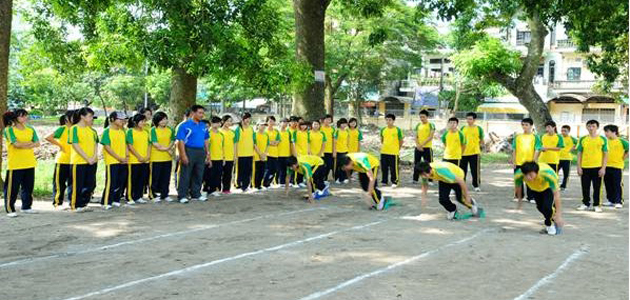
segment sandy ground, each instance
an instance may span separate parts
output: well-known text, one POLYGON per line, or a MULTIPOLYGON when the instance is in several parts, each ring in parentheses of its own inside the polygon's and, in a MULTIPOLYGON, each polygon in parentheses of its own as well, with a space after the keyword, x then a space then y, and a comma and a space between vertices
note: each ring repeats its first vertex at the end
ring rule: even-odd
POLYGON ((628 209, 606 210, 602 213, 579 212, 574 209, 579 203, 579 181, 571 177, 570 187, 563 195, 566 225, 563 234, 553 237, 540 234, 542 218, 533 204, 524 204, 523 211, 516 211, 511 195, 511 171, 505 166, 487 166, 483 171, 482 191, 475 196, 487 212, 487 219, 445 221, 445 212, 438 203, 435 188, 431 188, 429 205, 421 210, 418 187, 409 184, 409 173, 404 173, 403 185, 395 190, 383 188, 400 203, 384 212, 368 211, 364 205, 357 183, 333 187, 333 196, 313 204, 303 203, 297 190, 287 199, 279 189, 253 195, 234 195, 212 199, 208 202, 147 204, 105 212, 97 207, 94 212, 79 214, 49 210, 49 202, 37 202, 38 215, 21 215, 16 219, 1 218, 0 299, 275 299, 598 299, 628 299, 628 209))

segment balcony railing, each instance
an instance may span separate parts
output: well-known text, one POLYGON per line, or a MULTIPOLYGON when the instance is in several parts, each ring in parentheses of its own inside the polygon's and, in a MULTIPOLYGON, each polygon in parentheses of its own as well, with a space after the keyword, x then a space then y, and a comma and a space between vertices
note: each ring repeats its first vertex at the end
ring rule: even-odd
POLYGON ((570 39, 563 39, 561 40, 557 40, 556 45, 557 43, 557 48, 572 48, 576 47, 575 43, 570 39))
MULTIPOLYGON (((596 80, 577 80, 575 81, 555 81, 549 84, 549 87, 556 90, 584 90, 591 91, 598 81, 596 80)), ((623 88, 623 84, 620 82, 615 82, 612 87, 612 89, 617 91, 623 88)))

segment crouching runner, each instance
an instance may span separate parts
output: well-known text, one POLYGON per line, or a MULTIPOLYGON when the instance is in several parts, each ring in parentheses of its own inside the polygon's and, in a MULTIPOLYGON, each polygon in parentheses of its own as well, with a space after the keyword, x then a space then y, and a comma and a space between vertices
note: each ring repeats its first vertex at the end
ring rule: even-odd
POLYGON ((350 153, 339 158, 339 162, 342 170, 349 174, 351 170, 359 173, 359 180, 362 188, 366 193, 366 201, 370 208, 371 209, 383 210, 386 205, 386 201, 380 190, 377 187, 376 179, 379 166, 379 159, 371 155, 364 153, 359 152, 355 153, 350 153))
POLYGON ((325 197, 328 193, 329 186, 324 183, 325 169, 324 162, 321 157, 312 155, 298 155, 298 157, 292 156, 287 159, 287 177, 285 181, 285 193, 288 197, 289 189, 289 184, 291 176, 295 173, 302 175, 306 183, 308 191, 307 197, 309 202, 313 203, 313 200, 325 197))
POLYGON ((423 178, 422 185, 422 200, 424 205, 427 198, 428 179, 432 179, 439 182, 439 202, 447 211, 447 218, 450 220, 463 218, 463 216, 457 212, 457 207, 450 199, 450 192, 454 189, 457 201, 464 205, 472 211, 473 216, 479 216, 479 212, 477 204, 475 200, 471 198, 464 180, 464 171, 456 165, 448 162, 437 162, 429 163, 422 161, 416 165, 417 170, 423 178))
POLYGON ((542 232, 551 235, 555 235, 557 231, 556 223, 559 227, 562 225, 561 214, 561 203, 558 182, 558 177, 554 169, 545 163, 527 162, 521 166, 521 169, 516 171, 514 175, 514 179, 517 187, 516 192, 518 200, 518 208, 520 210, 523 196, 523 189, 521 186, 523 182, 530 188, 538 210, 544 215, 544 222, 546 227, 542 232))

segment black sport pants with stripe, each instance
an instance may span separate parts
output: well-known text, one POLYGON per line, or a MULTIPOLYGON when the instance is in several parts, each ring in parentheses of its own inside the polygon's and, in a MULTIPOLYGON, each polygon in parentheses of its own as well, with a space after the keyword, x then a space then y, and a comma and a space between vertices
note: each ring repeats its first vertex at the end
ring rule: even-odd
POLYGON ((551 226, 554 212, 554 198, 552 190, 548 187, 545 191, 539 192, 531 190, 531 194, 536 202, 537 209, 543 214, 544 218, 544 222, 546 226, 551 226))
POLYGON ((622 174, 622 170, 618 168, 610 167, 606 167, 606 173, 604 177, 604 181, 606 190, 607 198, 609 202, 617 204, 623 204, 623 191, 622 174))
POLYGON ((55 166, 55 170, 53 176, 53 206, 57 207, 62 205, 65 197, 66 190, 68 190, 68 198, 71 198, 72 185, 71 170, 71 164, 63 164, 57 163, 55 166))
POLYGON ((223 167, 222 170, 222 191, 225 192, 229 192, 231 188, 233 173, 234 161, 224 161, 223 167))
POLYGON ((110 205, 115 202, 119 203, 125 189, 128 178, 128 164, 110 164, 105 166, 106 168, 106 179, 102 197, 101 202, 102 205, 110 205))
MULTIPOLYGON (((422 161, 429 163, 433 162, 433 155, 432 148, 428 147, 424 147, 422 151, 421 151, 416 148, 414 150, 414 164, 413 181, 417 182, 418 180, 419 182, 420 175, 419 171, 416 168, 417 164, 422 161)), ((429 181, 433 181, 430 178, 429 181)))
POLYGON ((462 156, 461 160, 460 165, 464 172, 464 179, 465 181, 467 176, 468 170, 469 165, 472 177, 472 183, 473 187, 478 188, 480 183, 480 157, 479 153, 474 155, 470 155, 462 156))
POLYGON ((584 205, 589 206, 591 201, 590 190, 591 184, 593 187, 593 206, 600 206, 601 204, 600 198, 603 178, 599 176, 598 171, 601 169, 598 167, 596 168, 582 168, 583 173, 581 177, 582 195, 583 198, 582 201, 584 205))
POLYGON ((127 201, 133 200, 134 201, 138 200, 143 197, 145 184, 148 182, 149 170, 149 163, 139 163, 137 164, 129 164, 128 168, 129 172, 128 174, 127 191, 127 201))
POLYGON ((388 183, 388 175, 392 174, 391 175, 391 180, 392 184, 399 184, 398 172, 399 164, 398 157, 397 155, 381 154, 381 160, 382 180, 382 184, 387 185, 388 183))
POLYGON ((457 210, 456 206, 450 199, 450 194, 451 190, 455 191, 456 200, 465 206, 469 208, 471 207, 463 201, 463 195, 462 190, 459 184, 455 183, 451 184, 440 181, 438 183, 439 198, 439 202, 448 212, 452 212, 457 210))
POLYGON ((72 186, 71 209, 86 207, 91 199, 96 185, 96 179, 97 163, 93 164, 76 164, 72 165, 72 186))
MULTIPOLYGON (((378 206, 379 203, 382 195, 381 191, 379 190, 377 186, 378 180, 376 177, 377 175, 378 167, 372 169, 372 173, 375 178, 374 188, 373 192, 371 196, 375 206, 378 206)), ((358 175, 359 179, 359 181, 363 190, 363 191, 367 192, 368 191, 369 183, 369 178, 366 173, 364 173, 360 172, 358 175)))
POLYGON ((28 169, 8 170, 6 171, 6 175, 4 183, 4 203, 6 212, 11 213, 15 212, 15 204, 19 192, 22 203, 22 210, 31 209, 33 199, 32 196, 34 185, 34 180, 35 168, 26 168, 28 169))
POLYGON ((163 162, 151 162, 150 165, 151 176, 150 181, 150 192, 149 196, 152 198, 158 197, 163 200, 168 197, 169 193, 170 179, 172 168, 172 161, 165 161, 163 162))
POLYGON ((560 187, 562 188, 566 188, 570 175, 571 160, 561 160, 560 159, 557 173, 558 173, 559 176, 560 170, 562 170, 563 176, 562 182, 560 187))

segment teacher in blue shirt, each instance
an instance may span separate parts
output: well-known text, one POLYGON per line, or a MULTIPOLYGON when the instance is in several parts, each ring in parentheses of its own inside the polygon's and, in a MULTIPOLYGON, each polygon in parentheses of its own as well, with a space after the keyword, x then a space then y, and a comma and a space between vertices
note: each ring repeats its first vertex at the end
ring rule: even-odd
POLYGON ((204 117, 205 110, 203 106, 194 104, 191 108, 191 118, 179 125, 177 131, 176 138, 178 141, 178 150, 180 159, 179 166, 179 172, 177 184, 178 199, 180 203, 187 203, 189 194, 192 200, 205 201, 208 199, 201 194, 204 166, 207 163, 211 163, 209 149, 209 133, 205 123, 201 122, 204 117))

